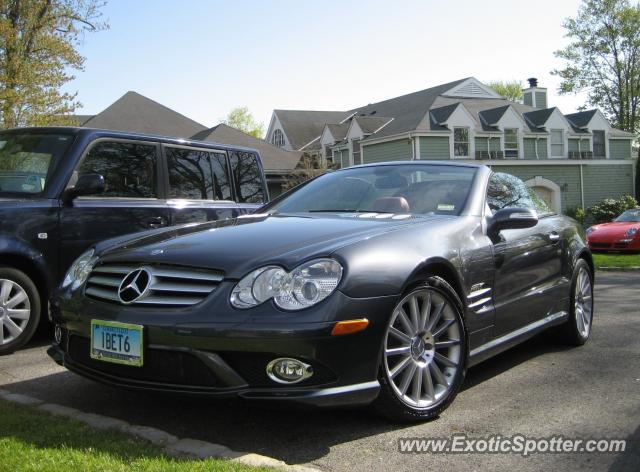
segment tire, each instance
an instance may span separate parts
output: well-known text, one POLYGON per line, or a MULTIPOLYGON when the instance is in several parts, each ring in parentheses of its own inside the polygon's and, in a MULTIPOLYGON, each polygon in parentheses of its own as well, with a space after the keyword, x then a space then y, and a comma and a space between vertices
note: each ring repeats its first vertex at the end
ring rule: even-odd
POLYGON ((372 406, 379 414, 394 421, 407 422, 425 421, 436 417, 451 404, 461 387, 466 373, 468 344, 462 304, 456 293, 446 281, 438 277, 428 277, 425 282, 409 290, 401 299, 390 316, 381 349, 381 357, 378 377, 381 387, 380 393, 372 406))
POLYGON ((584 259, 579 259, 574 268, 571 285, 569 319, 560 328, 559 333, 563 342, 570 345, 576 346, 580 346, 586 343, 591 334, 592 327, 594 306, 593 289, 593 274, 589 265, 584 259))
POLYGON ((39 324, 41 311, 41 302, 39 293, 33 281, 22 271, 12 268, 0 266, 0 355, 10 354, 24 345, 30 340, 39 324))

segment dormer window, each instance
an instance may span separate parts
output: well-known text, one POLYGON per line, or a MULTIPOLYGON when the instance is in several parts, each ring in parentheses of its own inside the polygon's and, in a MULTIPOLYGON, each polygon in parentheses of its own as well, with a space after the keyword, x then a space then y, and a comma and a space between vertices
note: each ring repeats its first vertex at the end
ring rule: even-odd
POLYGON ((283 133, 280 129, 275 129, 275 130, 272 135, 271 142, 273 145, 281 148, 285 146, 284 134, 283 133))
POLYGON ((518 129, 514 128, 506 128, 504 131, 504 144, 505 158, 518 158, 519 154, 518 129))
POLYGON ((454 157, 459 158, 469 158, 469 128, 463 127, 454 127, 454 157))
POLYGON ((551 151, 551 157, 564 157, 564 134, 562 129, 550 129, 551 151))
POLYGON ((593 130, 593 154, 594 158, 598 158, 602 159, 606 158, 605 139, 605 132, 602 130, 593 130))

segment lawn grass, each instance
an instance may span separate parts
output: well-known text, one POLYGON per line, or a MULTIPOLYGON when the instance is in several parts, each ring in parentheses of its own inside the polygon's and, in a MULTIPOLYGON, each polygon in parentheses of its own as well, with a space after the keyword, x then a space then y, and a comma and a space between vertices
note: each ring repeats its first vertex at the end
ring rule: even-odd
POLYGON ((253 468, 222 460, 211 459, 205 460, 193 460, 172 458, 164 454, 162 449, 148 442, 119 432, 98 430, 93 429, 81 423, 64 418, 56 417, 31 407, 19 405, 0 400, 0 471, 20 472, 25 471, 49 471, 53 472, 70 471, 123 471, 172 471, 176 472, 197 471, 241 471, 252 472, 274 470, 253 468))
POLYGON ((609 253, 594 253, 593 256, 594 264, 596 268, 603 267, 620 267, 624 268, 633 267, 640 267, 640 254, 609 253))

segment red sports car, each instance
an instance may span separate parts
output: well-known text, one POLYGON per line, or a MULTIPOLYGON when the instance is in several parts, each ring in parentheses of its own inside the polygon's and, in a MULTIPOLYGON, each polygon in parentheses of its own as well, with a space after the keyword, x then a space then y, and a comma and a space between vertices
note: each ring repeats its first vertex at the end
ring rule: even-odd
POLYGON ((640 251, 640 208, 625 211, 610 223, 600 224, 592 226, 586 230, 588 244, 591 250, 596 251, 640 251))

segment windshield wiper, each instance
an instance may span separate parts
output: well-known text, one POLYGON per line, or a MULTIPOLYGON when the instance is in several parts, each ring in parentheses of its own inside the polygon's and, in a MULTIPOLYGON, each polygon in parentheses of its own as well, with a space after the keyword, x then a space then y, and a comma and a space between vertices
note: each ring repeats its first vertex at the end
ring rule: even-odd
POLYGON ((323 209, 319 210, 308 210, 309 213, 323 212, 336 213, 392 213, 394 212, 381 211, 369 210, 347 209, 323 209))

